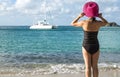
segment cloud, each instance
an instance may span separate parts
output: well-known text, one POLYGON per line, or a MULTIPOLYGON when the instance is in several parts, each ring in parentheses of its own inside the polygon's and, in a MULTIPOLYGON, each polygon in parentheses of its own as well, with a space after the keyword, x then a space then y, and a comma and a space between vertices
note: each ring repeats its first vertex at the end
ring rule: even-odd
POLYGON ((104 11, 105 13, 118 12, 120 11, 119 9, 120 9, 118 6, 112 6, 110 7, 106 7, 104 11))
POLYGON ((51 11, 56 11, 60 9, 63 5, 62 6, 61 0, 54 0, 50 1, 52 0, 46 0, 49 2, 45 2, 42 0, 35 0, 37 1, 31 0, 16 0, 15 5, 14 3, 14 8, 20 12, 22 13, 29 14, 37 14, 51 11))
POLYGON ((117 2, 119 0, 86 0, 89 1, 101 2, 106 2, 104 3, 111 2, 117 2))
POLYGON ((11 0, 1 0, 0 3, 0 15, 4 15, 8 14, 13 11, 14 8, 12 7, 13 3, 12 4, 11 0))
POLYGON ((6 10, 7 12, 7 7, 6 9, 7 5, 5 2, 1 2, 3 3, 0 3, 0 15, 3 15, 7 13, 6 10))
POLYGON ((5 6, 6 4, 5 3, 1 3, 0 6, 0 11, 5 10, 5 6))
POLYGON ((6 12, 4 11, 8 12, 12 12, 13 10, 13 12, 18 11, 19 13, 30 14, 39 14, 45 12, 49 13, 48 12, 50 11, 54 13, 55 14, 60 13, 58 14, 66 13, 70 12, 70 8, 65 8, 65 7, 73 4, 77 2, 81 2, 85 0, 71 0, 73 1, 66 0, 60 1, 62 0, 47 0, 46 4, 44 1, 45 0, 35 0, 37 1, 31 0, 16 0, 13 5, 13 2, 10 0, 2 0, 2 3, 8 5, 6 6, 1 6, 0 9, 4 9, 1 11, 6 12))
MULTIPOLYGON (((66 14, 70 12, 74 12, 74 10, 80 10, 80 9, 82 10, 83 3, 87 2, 88 1, 89 1, 91 0, 86 0, 86 1, 82 0, 70 0, 72 1, 66 0, 62 0, 64 1, 58 0, 45 0, 47 1, 45 4, 44 0, 16 0, 13 4, 12 0, 2 0, 2 4, 0 4, 0 10, 4 12, 4 11, 8 12, 12 12, 13 10, 13 12, 18 11, 19 13, 28 14, 40 14, 46 12, 48 13, 50 11, 54 13, 55 14, 64 14, 64 13, 66 14)), ((111 0, 113 1, 107 0, 92 0, 92 1, 96 1, 97 2, 101 5, 102 1, 103 2, 105 3, 106 2, 104 1, 109 2, 109 4, 113 2, 115 2, 118 0, 111 0)), ((104 12, 110 12, 110 8, 106 8, 106 11, 104 12)))
MULTIPOLYGON (((98 3, 100 7, 100 12, 103 12, 104 13, 106 17, 113 18, 111 17, 113 13, 118 13, 116 14, 119 15, 118 12, 120 12, 120 8, 119 6, 118 8, 119 4, 120 1, 118 0, 70 0, 72 1, 68 0, 45 0, 48 2, 44 2, 44 0, 0 0, 0 13, 1 11, 0 15, 22 15, 26 16, 26 15, 30 16, 37 15, 43 15, 45 13, 50 14, 48 13, 52 13, 52 18, 58 17, 59 18, 63 18, 72 17, 69 19, 71 19, 77 15, 81 12, 82 12, 82 8, 85 2, 92 1, 94 1, 98 3)), ((118 16, 116 16, 118 17, 120 16, 118 16)))
POLYGON ((32 0, 17 0, 15 4, 15 7, 18 8, 26 8, 28 4, 29 5, 31 1, 32 0))

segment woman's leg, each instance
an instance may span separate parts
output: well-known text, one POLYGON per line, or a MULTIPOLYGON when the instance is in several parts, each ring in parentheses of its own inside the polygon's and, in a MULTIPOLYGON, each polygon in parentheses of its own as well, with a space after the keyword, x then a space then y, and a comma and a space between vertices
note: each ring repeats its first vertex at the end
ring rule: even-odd
POLYGON ((82 51, 85 64, 86 69, 85 72, 86 77, 91 77, 91 54, 88 53, 84 48, 85 47, 82 47, 82 51))
POLYGON ((92 55, 92 65, 93 73, 93 77, 98 77, 99 74, 98 69, 98 63, 99 55, 99 51, 96 52, 96 53, 92 55))

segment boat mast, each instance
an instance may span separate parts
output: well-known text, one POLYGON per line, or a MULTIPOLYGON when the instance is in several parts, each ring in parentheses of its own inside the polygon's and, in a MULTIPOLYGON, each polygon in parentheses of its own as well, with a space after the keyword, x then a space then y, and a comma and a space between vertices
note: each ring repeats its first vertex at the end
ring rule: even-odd
POLYGON ((46 16, 47 12, 47 11, 46 7, 47 9, 46 0, 44 0, 44 4, 45 2, 44 6, 45 10, 44 8, 45 14, 45 18, 44 21, 46 25, 47 23, 47 14, 46 16))

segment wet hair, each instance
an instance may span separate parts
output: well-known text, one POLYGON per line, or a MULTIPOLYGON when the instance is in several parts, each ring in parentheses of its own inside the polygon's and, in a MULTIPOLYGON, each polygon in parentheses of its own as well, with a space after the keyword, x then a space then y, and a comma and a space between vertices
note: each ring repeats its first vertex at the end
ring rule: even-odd
POLYGON ((96 18, 94 17, 92 17, 92 22, 96 21, 96 18))

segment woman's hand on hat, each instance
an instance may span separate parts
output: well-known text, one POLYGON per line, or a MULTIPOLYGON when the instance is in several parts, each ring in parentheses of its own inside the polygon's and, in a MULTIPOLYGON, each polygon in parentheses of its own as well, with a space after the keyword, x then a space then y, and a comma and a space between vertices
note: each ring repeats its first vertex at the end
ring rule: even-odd
POLYGON ((83 17, 85 14, 84 13, 80 13, 79 17, 83 17))

